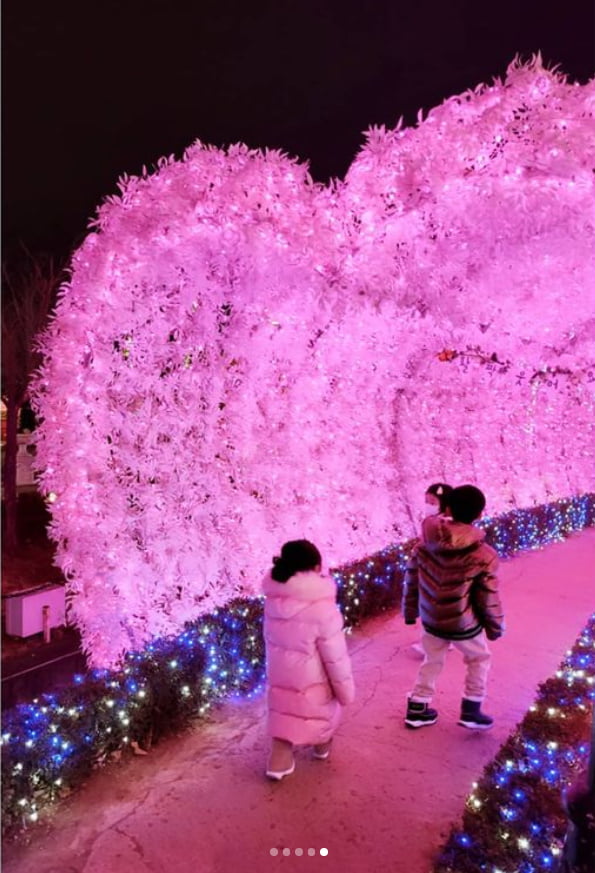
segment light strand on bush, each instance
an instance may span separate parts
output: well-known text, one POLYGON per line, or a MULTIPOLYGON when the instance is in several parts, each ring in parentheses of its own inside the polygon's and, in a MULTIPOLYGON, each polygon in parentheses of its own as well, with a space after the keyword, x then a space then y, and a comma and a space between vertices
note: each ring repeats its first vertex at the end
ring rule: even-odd
MULTIPOLYGON (((128 748, 141 750, 163 735, 208 713, 215 703, 234 696, 253 697, 262 693, 265 679, 264 647, 262 635, 262 597, 235 601, 188 625, 180 635, 152 641, 143 651, 128 654, 121 670, 94 669, 87 676, 78 675, 72 687, 19 706, 4 715, 2 739, 3 827, 6 831, 36 822, 43 811, 82 783, 91 770, 128 748)), ((363 561, 335 570, 339 602, 348 630, 366 618, 399 607, 404 573, 413 542, 392 546, 363 561)), ((551 543, 595 523, 595 494, 588 494, 549 505, 515 511, 485 521, 488 536, 503 557, 551 543)), ((590 648, 591 637, 583 635, 580 649, 568 656, 557 678, 570 693, 561 702, 571 712, 587 705, 584 688, 592 689, 593 654, 590 648)), ((548 718, 564 721, 558 697, 548 718)), ((544 703, 538 702, 540 718, 544 703)))
POLYGON ((462 829, 454 829, 434 868, 435 873, 476 873, 482 871, 505 873, 548 873, 556 868, 568 823, 563 807, 563 793, 580 772, 586 768, 589 755, 592 712, 595 698, 595 615, 594 613, 555 675, 540 686, 536 702, 472 790, 467 800, 462 829))

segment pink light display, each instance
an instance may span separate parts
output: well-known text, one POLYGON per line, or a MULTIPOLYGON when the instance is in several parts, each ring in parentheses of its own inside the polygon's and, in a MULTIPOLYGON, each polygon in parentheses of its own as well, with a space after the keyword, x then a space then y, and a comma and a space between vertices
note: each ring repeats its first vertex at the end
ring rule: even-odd
POLYGON ((121 180, 121 195, 102 204, 95 227, 77 252, 53 322, 41 342, 45 357, 33 391, 43 422, 37 433, 40 488, 53 495, 51 531, 72 597, 72 614, 93 664, 111 667, 126 650, 142 648, 152 637, 177 632, 185 621, 257 588, 273 553, 290 537, 307 537, 317 542, 330 566, 361 557, 416 532, 426 486, 432 480, 475 481, 487 492, 490 514, 595 488, 594 390, 595 386, 595 82, 574 86, 536 60, 510 65, 506 79, 447 100, 411 129, 373 129, 343 182, 324 187, 311 182, 306 167, 277 152, 193 145, 180 161, 163 159, 153 174, 121 180))

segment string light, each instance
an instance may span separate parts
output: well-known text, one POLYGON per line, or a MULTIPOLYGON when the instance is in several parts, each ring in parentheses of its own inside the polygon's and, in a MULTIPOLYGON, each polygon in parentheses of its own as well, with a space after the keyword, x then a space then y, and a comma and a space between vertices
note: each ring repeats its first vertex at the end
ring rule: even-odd
POLYGON ((592 680, 595 675, 595 612, 554 676, 540 686, 537 700, 480 781, 473 784, 466 806, 463 831, 454 830, 435 867, 435 873, 445 873, 454 869, 466 869, 466 856, 461 853, 461 837, 475 834, 474 869, 499 870, 514 868, 519 873, 540 873, 552 870, 561 850, 564 833, 559 831, 559 821, 564 819, 562 809, 553 817, 551 811, 558 805, 565 790, 587 763, 590 743, 584 741, 590 730, 589 714, 595 697, 592 680), (498 851, 489 837, 495 813, 505 825, 499 833, 502 857, 497 864, 498 851))
MULTIPOLYGON (((262 694, 265 684, 262 630, 263 597, 236 601, 187 626, 179 636, 153 641, 145 650, 128 654, 119 673, 93 669, 87 676, 77 675, 71 688, 57 694, 48 694, 5 715, 2 737, 5 790, 15 798, 13 806, 6 805, 4 826, 36 821, 42 811, 63 793, 79 785, 91 768, 133 742, 142 747, 147 738, 147 724, 156 723, 162 733, 180 721, 205 716, 217 702, 226 697, 255 698, 262 694)), ((524 838, 543 846, 542 857, 553 857, 548 827, 538 820, 526 823, 531 807, 531 793, 526 781, 535 778, 557 790, 588 756, 588 745, 583 741, 572 747, 553 734, 543 742, 533 735, 518 740, 514 755, 505 755, 494 771, 491 785, 474 783, 466 809, 477 819, 492 808, 496 794, 500 820, 505 827, 499 840, 509 843, 502 834, 519 825, 524 826, 514 839, 524 838)), ((359 563, 333 571, 340 605, 349 629, 370 615, 397 606, 411 544, 393 545, 359 563)), ((550 541, 553 529, 570 531, 595 522, 595 495, 585 495, 551 505, 508 513, 505 518, 486 521, 486 536, 506 536, 506 555, 550 541), (535 524, 526 524, 532 514, 535 524)), ((589 623, 555 675, 561 693, 538 697, 529 715, 537 721, 547 720, 552 729, 563 722, 561 715, 585 717, 594 697, 595 650, 594 627, 589 623)), ((480 844, 467 828, 464 835, 477 848, 480 844)))

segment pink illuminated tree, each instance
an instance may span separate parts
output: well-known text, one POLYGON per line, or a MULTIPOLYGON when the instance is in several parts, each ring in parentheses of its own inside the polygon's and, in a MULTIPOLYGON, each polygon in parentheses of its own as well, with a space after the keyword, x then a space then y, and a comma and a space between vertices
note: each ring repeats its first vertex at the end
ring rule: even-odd
POLYGON ((62 290, 56 317, 43 340, 44 364, 35 385, 35 401, 43 420, 37 439, 41 488, 56 495, 51 530, 72 594, 72 611, 93 662, 105 665, 235 596, 258 590, 261 576, 282 541, 301 535, 316 541, 331 566, 363 556, 416 532, 425 487, 432 480, 475 481, 487 492, 491 513, 575 493, 594 487, 593 386, 595 251, 594 241, 595 85, 573 86, 535 60, 526 66, 511 65, 506 80, 448 100, 414 129, 372 130, 343 183, 327 188, 313 184, 305 167, 278 153, 192 146, 181 161, 163 160, 153 175, 123 180, 121 195, 100 207, 97 226, 74 256, 71 280, 62 290))

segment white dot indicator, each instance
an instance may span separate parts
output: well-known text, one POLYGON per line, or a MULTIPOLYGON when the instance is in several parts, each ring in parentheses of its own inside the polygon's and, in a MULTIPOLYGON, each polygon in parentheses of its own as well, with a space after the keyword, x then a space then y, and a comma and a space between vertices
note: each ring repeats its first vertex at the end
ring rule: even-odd
POLYGON ((296 848, 295 851, 295 855, 298 856, 302 856, 303 852, 303 849, 301 848, 296 848))
POLYGON ((291 850, 288 848, 284 848, 282 853, 284 856, 288 856, 291 854, 291 850))
POLYGON ((327 856, 328 854, 328 849, 326 848, 321 848, 320 851, 320 855, 323 856, 327 856))
POLYGON ((278 854, 278 849, 273 847, 273 848, 270 849, 270 855, 273 856, 277 856, 278 854))

